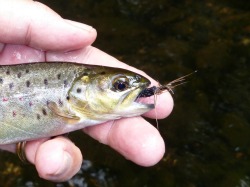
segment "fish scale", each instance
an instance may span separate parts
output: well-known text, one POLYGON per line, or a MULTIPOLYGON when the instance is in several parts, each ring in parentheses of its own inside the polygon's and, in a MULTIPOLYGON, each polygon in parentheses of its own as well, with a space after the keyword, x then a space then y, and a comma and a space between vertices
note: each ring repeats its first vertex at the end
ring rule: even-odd
POLYGON ((74 71, 76 70, 77 66, 70 66, 69 68, 67 64, 62 64, 59 70, 55 64, 38 63, 36 64, 10 66, 2 66, 0 69, 0 73, 2 81, 0 94, 2 101, 0 102, 0 106, 3 110, 5 114, 0 117, 1 129, 0 134, 1 138, 12 133, 13 139, 12 137, 13 142, 19 135, 25 138, 30 136, 30 134, 39 135, 47 132, 43 129, 53 134, 54 131, 58 131, 59 125, 65 122, 57 118, 51 118, 53 114, 47 105, 47 101, 52 101, 57 102, 62 101, 66 98, 66 94, 69 88, 64 86, 64 80, 55 80, 58 78, 54 75, 62 74, 61 78, 67 77, 67 82, 72 82, 75 77, 74 71), (47 115, 43 115, 42 109, 46 110, 47 115), (66 72, 62 72, 63 68, 68 70, 66 72), (27 81, 30 81, 29 86, 26 85, 27 81), (46 125, 49 123, 53 123, 53 125, 46 125), (51 68, 47 69, 48 64, 51 68), (43 81, 47 79, 47 83, 43 81), (3 134, 2 132, 3 129, 5 129, 3 134), (14 137, 16 133, 18 136, 14 137))
POLYGON ((53 136, 61 134, 89 126, 101 123, 108 120, 140 115, 145 112, 153 108, 153 105, 148 105, 134 102, 139 93, 151 83, 142 76, 129 71, 117 68, 112 68, 100 66, 94 66, 63 62, 51 62, 49 63, 37 63, 14 65, 6 65, 0 66, 0 144, 6 144, 21 141, 53 136), (114 84, 122 84, 115 79, 124 81, 124 77, 130 78, 128 84, 132 84, 125 90, 114 90, 114 84), (130 97, 125 97, 129 102, 121 101, 125 95, 130 97), (138 82, 138 76, 141 77, 138 82))

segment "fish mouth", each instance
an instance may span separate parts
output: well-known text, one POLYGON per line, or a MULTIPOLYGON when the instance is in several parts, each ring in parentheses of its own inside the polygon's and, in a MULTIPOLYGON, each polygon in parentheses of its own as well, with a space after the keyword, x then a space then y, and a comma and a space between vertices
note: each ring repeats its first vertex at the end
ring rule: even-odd
POLYGON ((153 86, 151 87, 145 88, 141 91, 137 97, 137 98, 150 97, 156 94, 158 90, 159 87, 153 86))
POLYGON ((146 89, 149 84, 147 83, 143 83, 145 84, 141 84, 136 87, 135 87, 127 94, 123 96, 120 106, 122 108, 118 109, 118 110, 121 116, 122 115, 124 117, 128 117, 139 116, 155 108, 155 105, 150 103, 150 104, 144 102, 140 99, 139 98, 140 93, 145 89, 146 89))
POLYGON ((133 105, 138 107, 143 108, 148 111, 146 111, 146 112, 155 108, 155 104, 148 104, 140 102, 140 100, 135 100, 133 103, 133 105))
POLYGON ((141 99, 142 98, 141 96, 142 94, 147 88, 150 84, 151 83, 148 83, 143 86, 136 88, 138 89, 138 93, 133 102, 134 105, 140 105, 141 107, 144 106, 144 107, 149 109, 150 110, 155 108, 155 104, 151 103, 143 103, 141 99))

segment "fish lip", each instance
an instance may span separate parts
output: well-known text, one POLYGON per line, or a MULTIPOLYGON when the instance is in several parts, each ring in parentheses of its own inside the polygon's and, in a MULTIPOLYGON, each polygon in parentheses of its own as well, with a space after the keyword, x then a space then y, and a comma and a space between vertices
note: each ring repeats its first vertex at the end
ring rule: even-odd
POLYGON ((139 105, 144 106, 144 107, 149 109, 150 110, 155 108, 155 104, 148 104, 140 102, 136 99, 133 103, 135 105, 139 105))
POLYGON ((150 109, 154 109, 155 108, 155 104, 151 103, 153 104, 149 104, 143 103, 139 101, 141 92, 149 86, 150 86, 151 83, 149 82, 144 85, 142 86, 144 87, 141 86, 135 89, 141 89, 141 90, 138 94, 133 103, 143 105, 148 108, 150 109))

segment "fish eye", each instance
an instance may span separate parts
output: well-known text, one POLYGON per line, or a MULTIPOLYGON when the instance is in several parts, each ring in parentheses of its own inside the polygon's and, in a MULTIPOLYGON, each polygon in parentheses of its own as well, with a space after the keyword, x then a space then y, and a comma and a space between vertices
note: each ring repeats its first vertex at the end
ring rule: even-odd
POLYGON ((127 82, 116 82, 114 85, 115 89, 119 91, 124 91, 128 86, 129 85, 125 83, 127 82))
POLYGON ((129 86, 129 82, 127 78, 126 77, 122 77, 122 78, 115 79, 113 82, 113 90, 118 91, 122 91, 126 90, 129 86))

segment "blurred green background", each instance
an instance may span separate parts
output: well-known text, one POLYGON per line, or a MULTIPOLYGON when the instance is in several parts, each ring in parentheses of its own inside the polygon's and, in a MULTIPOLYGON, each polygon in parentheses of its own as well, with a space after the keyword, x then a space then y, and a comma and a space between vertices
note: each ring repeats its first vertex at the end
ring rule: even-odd
POLYGON ((250 107, 250 60, 250 1, 216 0, 199 1, 189 0, 87 0, 59 0, 55 1, 43 0, 41 2, 49 6, 65 18, 74 20, 91 25, 98 30, 98 38, 93 45, 121 60, 146 72, 161 83, 167 82, 198 69, 196 74, 191 77, 188 83, 175 89, 174 99, 175 106, 171 116, 164 120, 159 121, 159 130, 166 142, 167 152, 161 162, 154 167, 146 168, 135 165, 108 147, 100 144, 89 137, 79 132, 70 133, 70 137, 84 152, 84 161, 81 171, 71 180, 64 183, 54 183, 39 179, 33 166, 23 166, 15 156, 9 153, 1 152, 0 157, 0 186, 7 187, 11 186, 30 187, 36 186, 79 187, 127 186, 136 187, 208 187, 212 186, 241 187, 250 187, 250 119, 249 115, 250 107))

